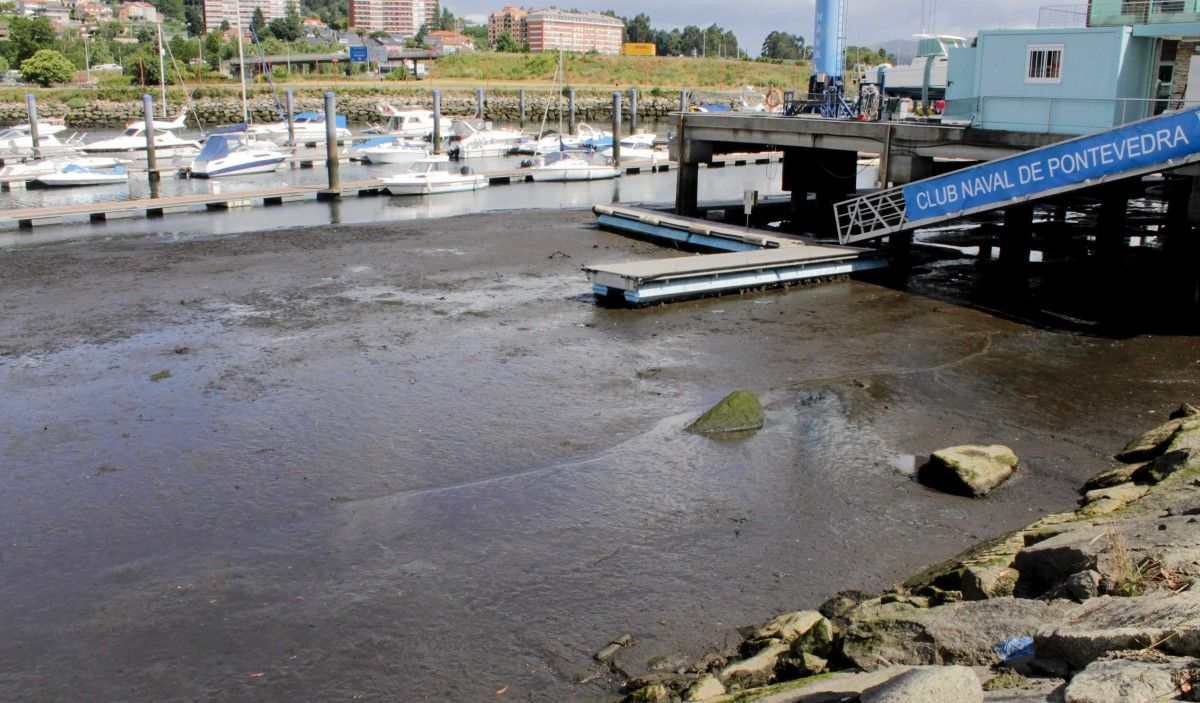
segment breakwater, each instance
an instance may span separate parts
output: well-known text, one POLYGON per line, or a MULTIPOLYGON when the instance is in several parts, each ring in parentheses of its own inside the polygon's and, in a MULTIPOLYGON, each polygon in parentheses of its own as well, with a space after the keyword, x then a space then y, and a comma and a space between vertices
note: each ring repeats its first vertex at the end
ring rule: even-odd
MULTIPOLYGON (((39 114, 43 116, 64 116, 70 128, 116 128, 141 117, 142 106, 140 100, 99 100, 80 105, 78 100, 65 101, 43 98, 39 103, 39 114)), ((385 93, 338 96, 338 111, 356 125, 381 121, 379 106, 385 102, 399 108, 431 109, 432 101, 428 93, 385 93)), ((186 105, 203 128, 240 121, 242 113, 240 97, 236 95, 196 98, 188 101, 175 97, 168 100, 172 115, 186 105)), ((537 124, 549 109, 549 120, 557 122, 561 111, 563 120, 568 119, 568 102, 565 95, 559 100, 554 93, 529 91, 526 98, 526 124, 537 124)), ((485 118, 496 121, 515 122, 520 118, 520 101, 517 91, 487 92, 485 100, 485 118)), ((609 94, 589 94, 576 97, 576 118, 580 121, 610 121, 612 100, 609 94)), ((476 94, 472 89, 442 92, 442 113, 448 116, 474 116, 476 112, 476 94)), ((678 109, 678 97, 643 95, 638 100, 639 119, 659 120, 678 109)), ((272 95, 257 95, 247 103, 251 119, 258 122, 279 120, 283 97, 278 104, 272 95)), ((28 120, 24 102, 0 102, 0 124, 15 124, 28 120)), ((295 111, 320 111, 323 105, 321 95, 296 95, 295 111)), ((629 95, 625 92, 622 102, 622 115, 628 123, 630 109, 629 95)))

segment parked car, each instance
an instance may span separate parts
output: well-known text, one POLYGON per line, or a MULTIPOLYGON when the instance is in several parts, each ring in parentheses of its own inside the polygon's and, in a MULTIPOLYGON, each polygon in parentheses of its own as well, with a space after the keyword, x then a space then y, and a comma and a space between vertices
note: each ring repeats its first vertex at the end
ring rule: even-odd
POLYGON ((109 63, 107 64, 101 64, 92 66, 90 70, 99 71, 120 71, 124 69, 121 65, 113 63, 109 63))

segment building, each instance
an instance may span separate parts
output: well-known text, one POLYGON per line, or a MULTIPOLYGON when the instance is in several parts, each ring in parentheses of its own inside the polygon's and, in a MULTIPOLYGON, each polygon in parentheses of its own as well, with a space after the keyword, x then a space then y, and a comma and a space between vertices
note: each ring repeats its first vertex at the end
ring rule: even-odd
POLYGON ((532 52, 554 51, 591 52, 607 55, 620 55, 623 46, 624 22, 618 18, 597 13, 572 12, 551 9, 530 13, 525 17, 526 39, 532 52))
POLYGON ((410 38, 416 36, 422 26, 434 26, 439 16, 439 5, 437 0, 349 0, 349 26, 353 29, 363 29, 369 32, 384 31, 402 38, 410 38))
MULTIPOLYGON (((204 11, 205 27, 208 32, 219 29, 223 22, 228 22, 230 27, 237 27, 239 9, 241 17, 241 25, 244 31, 249 30, 255 9, 261 9, 266 22, 285 17, 287 7, 286 0, 204 0, 204 11)), ((300 3, 296 0, 297 8, 300 3)))
POLYGON ((438 30, 427 33, 427 40, 429 45, 441 54, 468 53, 475 51, 474 42, 471 38, 459 33, 445 30, 438 30))
POLYGON ((122 3, 118 11, 118 17, 122 20, 133 22, 139 22, 156 23, 160 20, 159 15, 154 5, 140 0, 134 0, 122 3))
POLYGON ((523 43, 527 41, 526 27, 525 22, 528 12, 522 8, 515 6, 506 6, 499 11, 490 14, 488 18, 488 38, 490 46, 495 46, 498 39, 502 34, 507 33, 517 41, 523 43))
POLYGON ((1200 58, 1195 53, 1200 36, 1200 11, 1184 11, 1186 3, 1162 0, 1151 3, 1122 0, 1092 0, 1076 27, 980 31, 974 47, 952 49, 949 54, 947 100, 944 121, 987 129, 1082 134, 1110 128, 1184 106, 1189 98, 1198 101, 1187 106, 1200 105, 1200 79, 1192 80, 1193 72, 1200 77, 1200 58))
POLYGON ((107 3, 88 1, 75 4, 74 13, 77 18, 84 21, 93 21, 95 22, 113 20, 114 16, 112 9, 107 3))

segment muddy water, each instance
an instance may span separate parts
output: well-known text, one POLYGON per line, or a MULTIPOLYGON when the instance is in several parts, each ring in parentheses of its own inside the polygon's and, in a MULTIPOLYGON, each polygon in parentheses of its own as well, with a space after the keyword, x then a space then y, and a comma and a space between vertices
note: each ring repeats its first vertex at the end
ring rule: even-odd
POLYGON ((626 631, 638 642, 621 660, 628 670, 698 655, 737 640, 734 628, 787 608, 813 606, 836 589, 880 587, 971 542, 1073 504, 1075 489, 1131 431, 1195 392, 1198 348, 1191 337, 1089 337, 1030 327, 958 304, 945 266, 927 277, 942 299, 862 282, 629 311, 595 307, 577 268, 584 263, 664 256, 669 252, 593 229, 587 212, 487 215, 370 227, 318 228, 177 242, 154 238, 45 246, 0 255, 0 700, 504 700, 604 700, 618 683, 589 656, 626 631), (1024 460, 1016 480, 984 502, 929 493, 909 478, 917 456, 959 442, 1004 442, 1024 460), (717 442, 680 431, 704 407, 742 386, 762 393, 770 414, 765 430, 747 441, 717 442))

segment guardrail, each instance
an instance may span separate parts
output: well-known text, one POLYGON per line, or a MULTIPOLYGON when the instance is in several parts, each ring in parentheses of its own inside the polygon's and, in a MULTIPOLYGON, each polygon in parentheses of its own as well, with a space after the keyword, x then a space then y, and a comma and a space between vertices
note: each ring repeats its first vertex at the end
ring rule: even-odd
POLYGON ((981 96, 947 101, 942 120, 951 123, 962 120, 969 120, 972 126, 980 127, 989 121, 1023 125, 1021 131, 1067 134, 1085 134, 1137 121, 1156 114, 1200 106, 1200 101, 1188 101, 1180 99, 1128 98, 1087 98, 1020 96, 981 96), (1087 114, 1100 118, 1111 114, 1111 120, 1078 121, 1087 114), (1111 107, 1111 112, 1095 110, 1106 105, 1111 107))
POLYGON ((1200 0, 1092 0, 1091 4, 1051 5, 1039 9, 1039 27, 1116 26, 1124 26, 1140 24, 1162 24, 1200 22, 1200 0))

